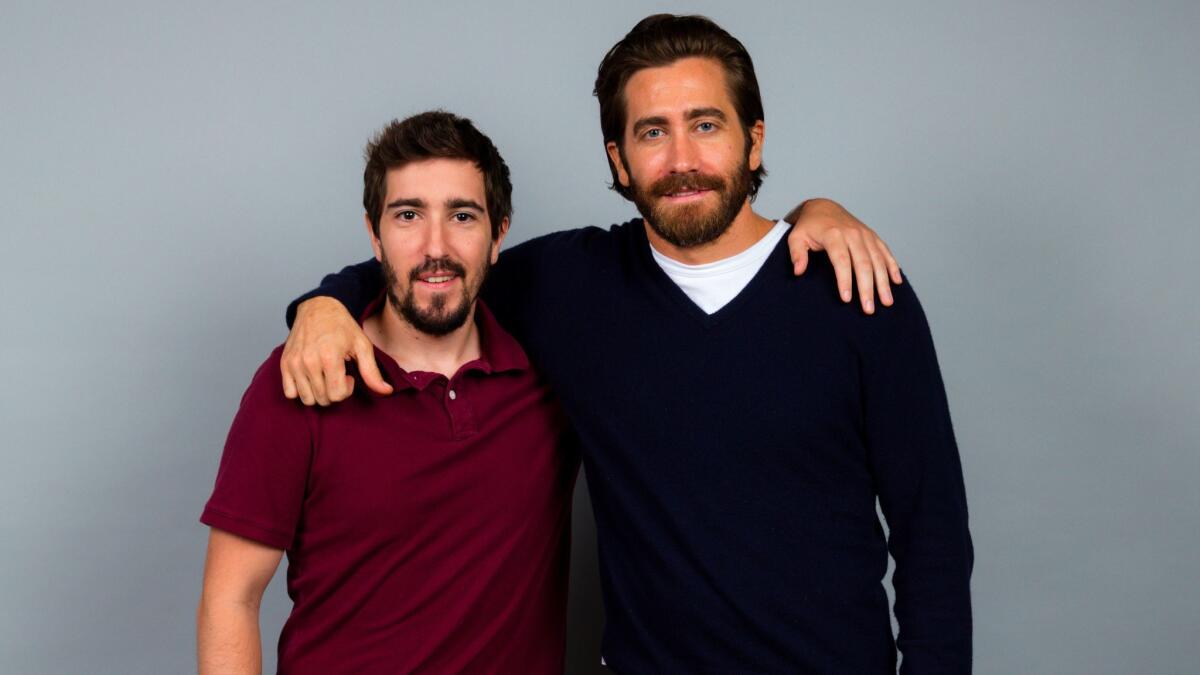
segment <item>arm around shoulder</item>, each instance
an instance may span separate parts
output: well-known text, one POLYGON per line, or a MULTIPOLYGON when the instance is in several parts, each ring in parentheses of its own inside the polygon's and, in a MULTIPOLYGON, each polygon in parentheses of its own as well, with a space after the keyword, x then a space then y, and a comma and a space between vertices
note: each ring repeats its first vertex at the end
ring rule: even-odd
POLYGON ((520 339, 526 334, 531 314, 540 311, 539 294, 549 290, 547 284, 562 283, 563 275, 575 272, 587 248, 589 236, 604 232, 593 227, 561 231, 539 236, 502 251, 497 262, 490 271, 481 297, 495 316, 506 329, 520 339))
POLYGON ((346 361, 355 360, 365 385, 380 395, 391 394, 392 388, 383 378, 374 359, 374 349, 356 320, 383 290, 384 280, 379 262, 373 258, 324 277, 320 286, 293 301, 287 308, 286 319, 291 329, 280 362, 283 392, 290 399, 298 398, 306 405, 327 405, 344 400, 353 392, 355 381, 346 372, 346 361))
POLYGON ((874 314, 876 290, 883 305, 892 306, 893 295, 888 282, 898 285, 903 282, 899 266, 888 245, 874 231, 851 214, 838 203, 828 199, 814 198, 802 202, 785 217, 785 221, 794 226, 787 238, 795 275, 801 275, 807 270, 809 251, 826 251, 834 267, 841 299, 848 304, 853 298, 852 288, 856 280, 863 312, 874 314))
POLYGON ((299 307, 310 299, 322 296, 333 298, 345 306, 351 315, 356 316, 362 313, 383 288, 383 278, 381 266, 377 260, 371 258, 360 263, 347 266, 338 272, 325 275, 318 287, 298 297, 289 304, 285 313, 285 320, 289 329, 293 326, 299 307))

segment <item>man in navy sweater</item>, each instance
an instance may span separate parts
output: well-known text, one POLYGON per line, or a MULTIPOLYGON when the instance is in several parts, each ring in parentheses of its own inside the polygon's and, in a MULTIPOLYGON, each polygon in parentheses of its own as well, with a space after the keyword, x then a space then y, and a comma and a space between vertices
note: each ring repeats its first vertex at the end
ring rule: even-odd
MULTIPOLYGON (((602 61, 595 87, 616 190, 634 202, 643 217, 605 230, 594 228, 556 233, 516 246, 494 268, 483 297, 558 393, 580 437, 595 516, 607 621, 601 650, 608 665, 620 673, 895 673, 899 646, 903 673, 967 673, 972 666, 970 579, 973 557, 961 468, 931 336, 911 286, 897 286, 894 307, 874 317, 847 310, 839 300, 838 281, 828 257, 814 255, 806 275, 794 277, 785 238, 789 226, 756 215, 750 204, 762 181, 763 111, 752 63, 742 44, 706 18, 659 15, 642 20, 602 61), (893 640, 883 580, 889 549, 896 562, 894 581, 899 636, 893 640), (890 529, 886 539, 876 512, 877 499, 890 529)), ((315 382, 326 373, 298 367, 331 341, 348 356, 357 337, 326 303, 298 318, 285 374, 315 382)), ((356 314, 382 287, 377 268, 366 263, 328 278, 313 295, 334 295, 356 314)))

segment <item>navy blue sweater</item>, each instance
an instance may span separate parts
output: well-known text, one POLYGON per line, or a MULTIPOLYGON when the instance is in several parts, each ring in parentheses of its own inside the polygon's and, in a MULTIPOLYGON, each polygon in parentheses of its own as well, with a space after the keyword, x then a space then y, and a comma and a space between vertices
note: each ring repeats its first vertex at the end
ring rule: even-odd
MULTIPOLYGON (((556 389, 580 436, 596 524, 607 621, 601 653, 619 673, 895 673, 897 660, 883 580, 889 548, 896 561, 894 583, 903 673, 968 673, 971 667, 972 633, 969 581, 973 561, 961 468, 927 321, 909 284, 898 286, 895 305, 869 317, 839 301, 832 267, 824 255, 815 255, 805 276, 793 277, 784 239, 747 287, 726 306, 709 316, 692 303, 652 260, 641 219, 605 230, 594 228, 557 233, 526 242, 502 255, 485 289, 485 300, 556 389), (890 531, 886 539, 876 512, 877 497, 890 531)), ((378 266, 371 261, 326 278, 316 293, 338 297, 356 316, 382 287, 378 266)))

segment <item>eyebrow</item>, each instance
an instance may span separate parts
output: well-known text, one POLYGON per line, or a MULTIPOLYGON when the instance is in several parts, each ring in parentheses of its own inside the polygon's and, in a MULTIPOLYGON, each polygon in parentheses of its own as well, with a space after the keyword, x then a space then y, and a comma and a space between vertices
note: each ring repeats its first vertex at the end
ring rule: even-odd
MULTIPOLYGON (((452 198, 446 200, 445 207, 449 209, 455 209, 468 208, 481 212, 485 211, 484 207, 474 200, 466 198, 452 198)), ((428 205, 423 199, 417 198, 399 198, 388 203, 384 208, 388 210, 401 207, 407 207, 424 208, 428 205)))
POLYGON ((411 207, 424 208, 426 205, 425 201, 419 198, 400 198, 388 203, 384 208, 387 210, 400 207, 411 207))
MULTIPOLYGON (((703 117, 711 117, 719 120, 723 122, 727 120, 726 114, 718 108, 714 107, 702 107, 689 109, 684 116, 686 120, 692 120, 703 117)), ((635 135, 646 127, 661 126, 667 126, 668 122, 667 118, 663 116, 651 116, 638 119, 634 124, 632 130, 635 135)))
POLYGON ((718 108, 714 107, 703 107, 689 110, 686 115, 686 119, 691 120, 703 117, 712 117, 722 121, 726 121, 726 116, 724 112, 718 108))
POLYGON ((475 210, 479 212, 483 212, 486 210, 479 203, 471 199, 463 198, 454 198, 448 199, 445 203, 446 209, 457 209, 466 208, 475 210))
POLYGON ((667 119, 662 116, 653 116, 638 119, 633 126, 632 132, 636 135, 646 127, 659 126, 667 126, 667 119))

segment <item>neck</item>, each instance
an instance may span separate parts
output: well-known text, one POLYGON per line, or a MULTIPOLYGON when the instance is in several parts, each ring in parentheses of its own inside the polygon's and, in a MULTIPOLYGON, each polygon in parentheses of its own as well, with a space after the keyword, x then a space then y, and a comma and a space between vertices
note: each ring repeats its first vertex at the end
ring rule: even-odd
POLYGON ((727 230, 718 238, 710 242, 697 246, 685 248, 675 246, 661 237, 643 220, 646 233, 651 245, 661 254, 688 265, 697 265, 718 261, 735 255, 751 247, 770 231, 775 222, 754 213, 748 199, 727 230))
POLYGON ((433 336, 417 330, 394 309, 390 302, 385 301, 382 311, 369 317, 364 323, 363 328, 369 339, 408 372, 419 371, 439 373, 449 378, 464 364, 481 356, 479 333, 474 321, 475 305, 473 304, 466 321, 457 329, 443 336, 433 336))

